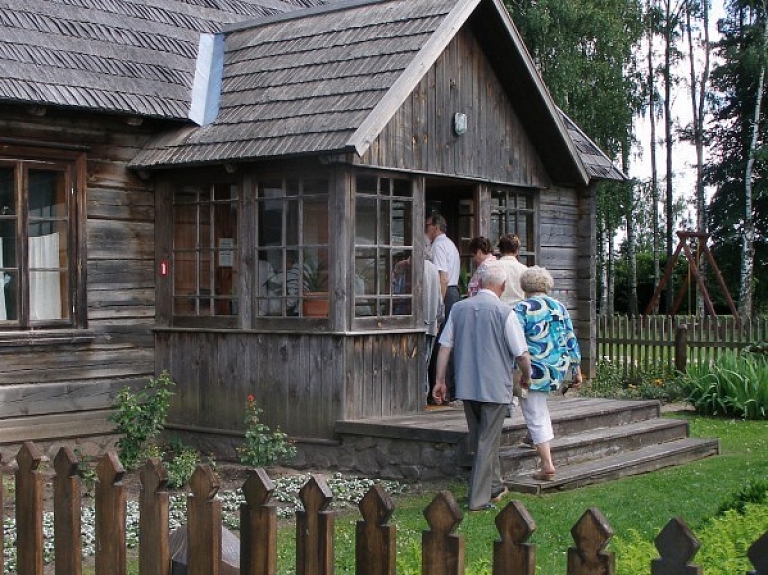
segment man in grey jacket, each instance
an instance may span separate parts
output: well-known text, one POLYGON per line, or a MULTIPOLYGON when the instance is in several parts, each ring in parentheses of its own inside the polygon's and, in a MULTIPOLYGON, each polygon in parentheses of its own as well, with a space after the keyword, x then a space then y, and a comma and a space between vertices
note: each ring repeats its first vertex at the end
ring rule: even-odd
POLYGON ((445 378, 448 361, 452 350, 456 383, 456 398, 462 399, 469 432, 469 450, 474 452, 474 459, 468 485, 468 508, 470 512, 495 508, 492 502, 499 502, 508 491, 502 480, 499 456, 499 444, 505 415, 511 399, 512 375, 516 361, 521 371, 521 384, 530 383, 531 367, 527 344, 522 329, 512 308, 500 300, 506 281, 506 274, 499 262, 489 262, 481 272, 481 288, 476 296, 456 303, 447 319, 440 340, 440 349, 438 353, 436 384, 432 395, 438 404, 444 400, 447 392, 445 378))

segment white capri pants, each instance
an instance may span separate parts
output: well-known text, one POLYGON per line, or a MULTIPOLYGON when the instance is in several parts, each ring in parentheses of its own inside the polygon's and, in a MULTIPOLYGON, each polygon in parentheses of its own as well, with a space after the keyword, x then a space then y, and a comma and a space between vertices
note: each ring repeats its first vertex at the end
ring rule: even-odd
POLYGON ((520 400, 520 406, 534 445, 538 445, 552 440, 554 436, 550 415, 547 403, 548 392, 529 391, 527 397, 520 400))

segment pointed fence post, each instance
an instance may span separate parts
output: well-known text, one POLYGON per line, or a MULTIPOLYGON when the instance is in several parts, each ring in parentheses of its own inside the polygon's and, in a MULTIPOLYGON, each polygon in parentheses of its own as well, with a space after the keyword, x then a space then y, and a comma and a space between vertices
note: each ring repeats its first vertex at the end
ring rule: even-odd
POLYGON ((312 476, 308 482, 302 487, 299 494, 303 507, 303 511, 296 511, 296 575, 332 575, 334 566, 334 551, 333 547, 335 516, 335 512, 326 510, 333 499, 333 495, 323 478, 312 476))
POLYGON ((243 487, 245 503, 240 506, 241 547, 240 552, 240 575, 277 575, 277 507, 270 499, 276 487, 263 468, 250 470, 243 487))
POLYGON ((56 575, 80 575, 82 571, 81 507, 81 479, 78 459, 70 448, 62 447, 58 452, 54 461, 55 474, 54 483, 54 527, 55 571, 56 575))
POLYGON ((536 524, 524 505, 518 501, 511 501, 497 516, 495 522, 501 537, 499 541, 494 542, 493 575, 535 575, 536 567, 536 546, 527 542, 536 529, 536 524))
POLYGON ((768 531, 752 544, 748 550, 747 555, 755 569, 747 574, 750 575, 768 575, 768 531))
POLYGON ((363 519, 356 524, 356 575, 395 575, 396 565, 396 527, 388 524, 395 508, 391 498, 384 488, 379 485, 373 485, 358 505, 363 519))
POLYGON ((603 551, 615 533, 601 512, 596 508, 590 508, 584 513, 571 530, 572 537, 577 546, 568 548, 567 561, 567 575, 615 575, 615 553, 603 551))
POLYGON ((440 491, 424 511, 429 529, 422 532, 422 575, 460 575, 464 573, 465 567, 465 542, 463 536, 453 534, 463 520, 463 515, 450 491, 440 491))
POLYGON ((148 459, 140 471, 141 489, 139 504, 139 572, 143 575, 167 575, 170 567, 169 536, 169 510, 168 475, 167 471, 157 459, 148 459))
MULTIPOLYGON (((5 476, 0 467, 0 509, 4 509, 4 478, 5 476)), ((4 524, 0 530, 0 549, 5 549, 4 540, 4 524)), ((4 553, 0 553, 0 573, 4 573, 4 553)), ((0 463, 2 463, 2 457, 0 454, 0 463)))
POLYGON ((666 525, 655 539, 655 545, 661 557, 651 561, 651 575, 702 575, 703 571, 701 566, 689 564, 700 548, 700 543, 681 518, 673 518, 666 525))
POLYGON ((190 487, 192 492, 187 501, 188 523, 187 529, 188 541, 187 554, 188 575, 219 575, 221 558, 222 522, 222 502, 216 498, 220 485, 219 480, 208 465, 199 464, 190 480, 190 487))
POLYGON ((43 480, 42 475, 38 468, 42 460, 42 456, 32 442, 25 442, 20 449, 17 456, 18 468, 15 473, 16 507, 16 517, 23 519, 17 522, 17 575, 43 575, 43 542, 42 527, 43 505, 43 480))
POLYGON ((126 571, 126 495, 122 481, 125 471, 117 456, 113 451, 104 455, 96 469, 98 481, 95 491, 95 534, 96 540, 95 575, 125 575, 126 571))

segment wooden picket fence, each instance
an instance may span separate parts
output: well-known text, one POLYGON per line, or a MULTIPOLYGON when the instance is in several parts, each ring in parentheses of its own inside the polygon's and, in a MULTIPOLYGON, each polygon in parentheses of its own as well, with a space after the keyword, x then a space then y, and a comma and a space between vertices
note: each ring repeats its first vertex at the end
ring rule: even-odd
POLYGON ((669 372, 676 369, 683 372, 688 362, 701 363, 716 359, 724 350, 739 350, 749 345, 768 342, 768 317, 758 317, 739 320, 732 316, 664 316, 660 315, 632 316, 613 315, 597 317, 597 357, 601 360, 607 360, 620 366, 625 375, 630 376, 639 372, 652 373, 669 372))
MULTIPOLYGON (((277 507, 271 500, 275 486, 263 469, 254 469, 243 485, 245 502, 241 507, 240 575, 275 575, 277 571, 277 507)), ((95 575, 126 575, 126 495, 121 480, 125 473, 117 457, 112 452, 101 459, 97 468, 98 485, 95 492, 96 524, 95 575)), ((187 574, 192 575, 220 575, 222 504, 218 498, 219 480, 207 465, 199 465, 192 477, 187 502, 187 574)), ((337 512, 328 509, 334 495, 322 478, 313 476, 299 491, 303 509, 296 513, 296 575, 331 575, 334 570, 334 521, 337 512)), ((17 524, 18 575, 43 575, 43 478, 38 468, 42 459, 34 444, 27 442, 19 450, 15 475, 15 509, 17 524)), ((54 511, 55 575, 80 575, 82 571, 80 520, 81 492, 78 460, 66 446, 54 457, 54 511)), ((141 471, 139 562, 139 575, 169 575, 170 567, 168 534, 169 502, 166 472, 158 462, 149 460, 141 471)), ((396 527, 389 524, 395 506, 382 486, 373 486, 358 504, 362 517, 356 528, 356 574, 361 575, 394 575, 396 559, 396 527)), ((429 528, 422 532, 422 575, 463 575, 466 539, 455 533, 463 515, 450 491, 439 491, 424 511, 429 528)), ((495 518, 500 538, 493 543, 492 575, 535 575, 536 547, 528 541, 536 529, 535 522, 521 502, 511 501, 495 518)), ((571 529, 575 544, 567 550, 567 575, 615 575, 615 555, 605 549, 614 532, 598 508, 589 508, 571 529)), ((702 575, 702 569, 692 564, 700 543, 682 520, 671 519, 655 540, 661 556, 649 564, 650 575, 702 575)), ((751 546, 747 555, 755 568, 751 575, 768 575, 768 531, 751 546)))

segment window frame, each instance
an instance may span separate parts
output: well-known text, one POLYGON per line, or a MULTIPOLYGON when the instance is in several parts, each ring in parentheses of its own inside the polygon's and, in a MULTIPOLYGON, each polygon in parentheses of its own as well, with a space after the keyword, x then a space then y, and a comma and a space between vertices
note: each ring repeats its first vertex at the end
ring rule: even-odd
POLYGON ((521 214, 525 216, 530 216, 530 229, 526 239, 530 240, 530 246, 524 247, 529 242, 523 242, 521 237, 521 245, 518 257, 519 261, 528 266, 536 265, 538 258, 538 233, 540 226, 539 220, 538 197, 534 190, 505 186, 492 186, 489 191, 490 208, 489 215, 489 238, 495 251, 497 246, 500 235, 507 233, 514 233, 519 235, 518 222, 521 214), (495 198, 501 193, 507 199, 514 196, 515 202, 511 208, 507 201, 503 210, 495 207, 495 198), (498 233, 493 221, 498 217, 503 217, 504 229, 498 233), (529 207, 518 208, 518 197, 526 196, 529 207), (514 220, 515 224, 512 230, 508 228, 510 220, 514 220))
POLYGON ((86 252, 86 191, 87 159, 85 148, 77 146, 60 146, 40 147, 32 145, 17 145, 0 143, 0 165, 14 167, 17 193, 16 266, 19 274, 20 308, 17 321, 0 323, 0 331, 19 332, 50 329, 58 331, 87 329, 86 252), (30 316, 30 276, 28 251, 29 239, 29 203, 28 174, 30 169, 44 170, 48 167, 63 173, 67 216, 67 263, 65 267, 67 274, 68 318, 31 321, 30 316))

